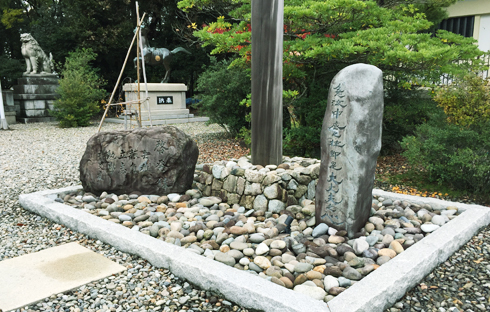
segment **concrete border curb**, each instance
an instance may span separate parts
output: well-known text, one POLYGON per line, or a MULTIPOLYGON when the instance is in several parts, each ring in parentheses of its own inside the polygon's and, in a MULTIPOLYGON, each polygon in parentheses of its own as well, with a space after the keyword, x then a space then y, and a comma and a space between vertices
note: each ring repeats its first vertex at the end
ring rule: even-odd
POLYGON ((232 301, 244 307, 266 311, 303 312, 307 306, 308 312, 365 312, 382 311, 402 297, 407 290, 415 285, 426 275, 468 241, 481 228, 490 223, 490 208, 476 205, 448 202, 436 199, 396 194, 373 189, 373 194, 396 200, 406 200, 419 204, 427 203, 438 209, 455 205, 460 211, 464 211, 460 216, 445 225, 363 279, 326 304, 282 287, 252 275, 198 255, 181 248, 110 222, 54 201, 58 194, 65 194, 80 190, 81 186, 72 187, 20 195, 19 202, 26 209, 79 232, 100 240, 122 251, 138 255, 156 266, 170 269, 172 273, 193 283, 203 289, 217 291, 232 301))
POLYGON ((440 209, 450 206, 456 206, 463 213, 402 253, 395 258, 364 278, 360 282, 355 284, 328 303, 331 311, 338 312, 361 312, 382 311, 393 304, 422 279, 441 263, 448 259, 451 255, 472 238, 478 230, 490 223, 490 208, 477 205, 470 205, 428 198, 391 193, 375 189, 372 194, 395 200, 406 200, 418 204, 430 204, 433 208, 440 209))
POLYGON ((167 268, 175 275, 187 280, 203 289, 217 291, 232 301, 245 307, 266 311, 289 312, 304 312, 306 306, 310 312, 331 312, 328 308, 326 303, 314 300, 302 294, 287 289, 246 272, 238 270, 218 262, 196 254, 180 247, 166 243, 144 234, 105 220, 82 211, 54 201, 58 194, 65 194, 82 189, 80 186, 20 195, 19 200, 20 204, 26 209, 79 232, 109 244, 119 250, 140 256, 157 267, 167 268))

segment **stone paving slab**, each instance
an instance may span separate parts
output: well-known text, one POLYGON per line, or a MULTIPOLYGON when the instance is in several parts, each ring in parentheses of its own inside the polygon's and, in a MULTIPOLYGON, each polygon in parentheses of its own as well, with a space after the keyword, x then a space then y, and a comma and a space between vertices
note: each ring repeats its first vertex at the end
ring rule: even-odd
POLYGON ((55 294, 61 293, 81 286, 85 284, 126 270, 126 268, 74 242, 50 248, 37 252, 5 260, 0 262, 0 310, 7 311, 25 306, 55 294))
POLYGON ((310 298, 250 274, 198 255, 181 248, 105 220, 82 211, 54 201, 58 194, 64 195, 81 189, 81 186, 54 190, 44 191, 20 196, 19 201, 24 208, 80 232, 109 244, 122 251, 138 255, 158 267, 168 268, 174 274, 189 281, 203 289, 218 291, 228 299, 242 306, 264 311, 291 312, 304 312, 306 307, 308 312, 371 312, 382 311, 393 304, 430 272, 469 240, 481 228, 490 223, 490 208, 476 205, 471 205, 385 192, 380 190, 373 190, 373 194, 396 200, 407 200, 414 203, 427 203, 438 209, 454 205, 463 213, 459 216, 402 253, 339 295, 327 304, 310 298))

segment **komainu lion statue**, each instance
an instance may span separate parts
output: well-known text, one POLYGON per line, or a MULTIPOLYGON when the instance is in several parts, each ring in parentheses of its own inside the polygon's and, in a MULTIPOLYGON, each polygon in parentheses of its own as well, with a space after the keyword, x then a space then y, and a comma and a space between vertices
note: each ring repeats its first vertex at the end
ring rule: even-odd
POLYGON ((49 74, 54 72, 52 59, 52 55, 50 52, 49 58, 41 48, 36 40, 29 33, 25 33, 21 35, 21 40, 22 44, 21 51, 24 58, 26 62, 26 72, 23 74, 49 74), (43 70, 39 72, 40 68, 43 70))

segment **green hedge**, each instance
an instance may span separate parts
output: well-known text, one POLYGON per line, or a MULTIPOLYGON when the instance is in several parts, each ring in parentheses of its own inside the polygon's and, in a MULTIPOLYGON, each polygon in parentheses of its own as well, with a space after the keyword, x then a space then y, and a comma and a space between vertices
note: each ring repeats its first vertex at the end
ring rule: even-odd
POLYGON ((200 76, 197 81, 197 89, 199 94, 195 97, 201 101, 193 105, 209 118, 209 123, 215 123, 226 129, 231 135, 236 136, 240 133, 241 129, 250 129, 250 123, 245 117, 250 114, 251 109, 248 105, 244 105, 247 95, 251 93, 251 85, 250 76, 247 70, 234 66, 230 66, 231 60, 216 61, 218 60, 212 56, 210 65, 200 76))
POLYGON ((430 182, 448 185, 455 189, 467 191, 489 200, 490 197, 490 121, 478 127, 463 128, 453 124, 445 123, 445 115, 438 120, 418 126, 413 136, 405 137, 402 141, 402 146, 407 149, 403 154, 412 166, 420 167, 427 171, 430 182))
POLYGON ((60 81, 60 85, 56 92, 61 96, 54 104, 54 110, 49 112, 59 121, 60 127, 65 128, 69 127, 88 126, 92 117, 100 111, 99 103, 106 95, 106 91, 100 88, 104 83, 99 77, 96 70, 91 67, 90 62, 96 59, 96 54, 90 49, 80 49, 70 53, 66 60, 61 73, 62 78, 60 81))

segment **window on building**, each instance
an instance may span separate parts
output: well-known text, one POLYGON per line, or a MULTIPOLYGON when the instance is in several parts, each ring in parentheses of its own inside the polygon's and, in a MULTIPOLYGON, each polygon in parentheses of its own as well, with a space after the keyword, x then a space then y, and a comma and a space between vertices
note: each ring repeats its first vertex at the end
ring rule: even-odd
POLYGON ((462 17, 457 17, 451 18, 444 20, 438 25, 436 29, 441 29, 461 35, 465 37, 473 37, 474 27, 475 16, 466 16, 462 17))

